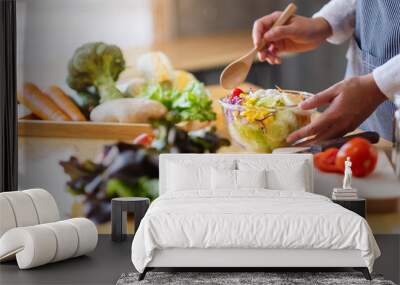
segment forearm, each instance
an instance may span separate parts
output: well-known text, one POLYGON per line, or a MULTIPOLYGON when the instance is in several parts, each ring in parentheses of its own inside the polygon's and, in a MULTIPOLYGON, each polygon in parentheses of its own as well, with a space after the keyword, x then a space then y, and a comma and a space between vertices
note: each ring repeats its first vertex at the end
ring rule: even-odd
POLYGON ((332 0, 321 9, 320 11, 313 15, 313 18, 324 18, 330 25, 332 29, 332 35, 326 40, 329 42, 335 44, 340 44, 350 38, 354 31, 355 22, 355 18, 356 0, 332 0))
POLYGON ((374 69, 373 73, 373 77, 378 87, 381 91, 388 99, 394 101, 394 94, 400 94, 400 53, 387 62, 383 65, 374 69))

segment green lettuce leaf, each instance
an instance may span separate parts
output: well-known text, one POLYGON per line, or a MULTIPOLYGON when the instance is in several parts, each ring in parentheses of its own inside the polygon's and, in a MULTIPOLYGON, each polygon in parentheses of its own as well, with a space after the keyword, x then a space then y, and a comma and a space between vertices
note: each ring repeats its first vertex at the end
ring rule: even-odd
POLYGON ((212 110, 212 102, 209 97, 209 94, 203 84, 197 81, 194 81, 188 85, 184 91, 180 92, 168 86, 157 84, 150 84, 144 87, 143 90, 142 96, 162 103, 169 111, 167 118, 175 123, 178 123, 182 121, 211 121, 216 119, 216 114, 212 110))

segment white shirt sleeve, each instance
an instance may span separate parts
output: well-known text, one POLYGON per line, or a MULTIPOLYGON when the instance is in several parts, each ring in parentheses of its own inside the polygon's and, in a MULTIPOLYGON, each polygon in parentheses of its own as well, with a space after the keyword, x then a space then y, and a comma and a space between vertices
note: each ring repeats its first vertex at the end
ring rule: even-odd
POLYGON ((333 44, 340 44, 346 41, 353 34, 355 25, 355 20, 356 0, 332 0, 323 7, 320 11, 313 15, 313 18, 321 17, 325 19, 330 25, 333 33, 332 36, 327 39, 327 41, 333 44))
POLYGON ((394 94, 400 94, 400 54, 399 54, 388 61, 384 64, 374 69, 373 74, 374 79, 380 90, 387 96, 389 100, 394 100, 394 94))

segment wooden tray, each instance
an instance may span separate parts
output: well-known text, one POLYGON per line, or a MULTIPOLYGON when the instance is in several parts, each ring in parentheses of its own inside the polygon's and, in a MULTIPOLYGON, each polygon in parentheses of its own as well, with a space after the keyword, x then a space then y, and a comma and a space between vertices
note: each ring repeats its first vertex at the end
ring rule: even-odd
MULTIPOLYGON (((24 119, 18 121, 18 135, 22 137, 36 137, 59 138, 95 139, 110 140, 117 140, 130 141, 140 134, 151 132, 151 128, 149 124, 135 124, 113 123, 100 123, 88 121, 86 122, 72 122, 52 121, 24 119)), ((207 86, 207 89, 211 92, 211 97, 214 101, 213 107, 215 112, 217 113, 217 128, 220 134, 226 137, 228 134, 225 123, 225 119, 217 102, 217 100, 225 96, 229 92, 217 85, 207 86)), ((257 89, 253 85, 247 84, 240 86, 246 89, 250 87, 257 89)))
POLYGON ((148 124, 135 124, 113 123, 80 122, 65 122, 38 120, 18 120, 18 136, 27 137, 40 137, 63 138, 95 139, 112 140, 131 140, 140 134, 151 132, 151 126, 148 124))

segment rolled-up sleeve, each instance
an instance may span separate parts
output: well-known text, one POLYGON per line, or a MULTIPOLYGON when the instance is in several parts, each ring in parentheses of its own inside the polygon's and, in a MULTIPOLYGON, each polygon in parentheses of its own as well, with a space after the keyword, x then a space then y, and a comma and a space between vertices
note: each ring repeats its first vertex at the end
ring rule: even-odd
POLYGON ((355 24, 355 20, 356 0, 332 0, 324 6, 320 11, 313 15, 313 18, 321 17, 325 19, 330 25, 333 33, 332 36, 327 39, 327 41, 333 44, 340 44, 344 42, 351 37, 354 31, 355 24))
POLYGON ((394 94, 400 94, 400 53, 384 64, 374 69, 373 74, 374 79, 377 85, 382 92, 387 96, 389 100, 394 100, 394 94))

